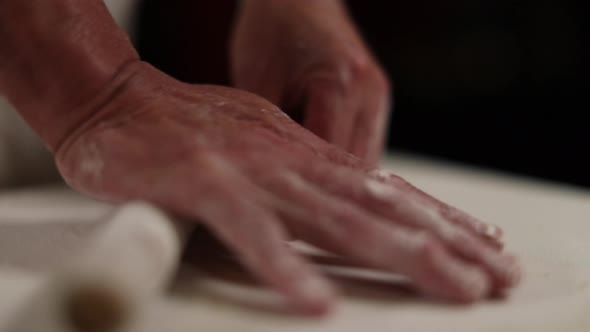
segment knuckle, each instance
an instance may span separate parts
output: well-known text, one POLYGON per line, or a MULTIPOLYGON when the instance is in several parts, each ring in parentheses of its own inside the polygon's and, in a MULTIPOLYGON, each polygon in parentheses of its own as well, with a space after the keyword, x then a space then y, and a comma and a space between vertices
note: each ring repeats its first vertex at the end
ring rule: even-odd
POLYGON ((374 78, 375 82, 375 87, 378 92, 383 95, 387 94, 391 91, 392 87, 392 86, 391 82, 382 69, 379 68, 375 70, 374 78))
POLYGON ((373 70, 373 63, 369 58, 365 56, 361 56, 356 58, 352 57, 347 61, 348 67, 351 73, 353 78, 360 79, 371 75, 373 70))
POLYGON ((374 68, 374 62, 366 55, 348 54, 341 58, 335 65, 336 71, 338 74, 338 79, 344 87, 350 87, 373 76, 374 68))

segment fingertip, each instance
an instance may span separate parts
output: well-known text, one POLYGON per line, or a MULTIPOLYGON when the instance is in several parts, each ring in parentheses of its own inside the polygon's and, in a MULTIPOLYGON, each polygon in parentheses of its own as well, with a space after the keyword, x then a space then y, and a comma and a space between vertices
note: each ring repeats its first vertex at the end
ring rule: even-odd
POLYGON ((293 306, 296 311, 308 316, 317 317, 321 317, 325 316, 331 312, 335 306, 338 296, 335 287, 329 282, 321 277, 315 276, 311 276, 299 281, 298 281, 291 297, 291 301, 293 306))
POLYGON ((500 286, 504 288, 511 288, 517 286, 522 281, 524 272, 522 268, 521 264, 519 260, 515 255, 509 254, 505 254, 502 258, 505 272, 503 278, 502 283, 500 286))
POLYGON ((467 271, 463 278, 463 281, 461 285, 461 292, 460 296, 458 300, 464 303, 473 303, 477 301, 481 300, 487 297, 490 293, 492 288, 490 279, 485 272, 477 268, 474 268, 468 271, 467 271))
POLYGON ((299 307, 297 311, 302 314, 309 317, 316 318, 322 318, 328 316, 333 310, 336 305, 335 301, 331 302, 327 301, 323 301, 321 302, 307 303, 304 307, 299 307))
POLYGON ((500 241, 502 240, 496 240, 498 239, 492 240, 488 239, 488 243, 489 243, 491 247, 500 252, 503 251, 503 250, 505 246, 504 242, 500 241))
POLYGON ((425 285, 422 291, 430 295, 461 304, 471 304, 480 301, 489 296, 492 290, 492 284, 491 280, 484 271, 477 268, 468 268, 464 267, 462 272, 456 271, 454 276, 448 281, 451 283, 444 285, 439 285, 435 287, 431 285, 425 285))
POLYGON ((434 270, 436 274, 432 274, 421 282, 422 287, 426 290, 430 290, 431 294, 453 301, 466 304, 475 302, 481 300, 489 295, 492 289, 492 280, 487 271, 477 266, 471 264, 459 259, 455 259, 448 255, 444 251, 438 250, 433 260, 434 270))

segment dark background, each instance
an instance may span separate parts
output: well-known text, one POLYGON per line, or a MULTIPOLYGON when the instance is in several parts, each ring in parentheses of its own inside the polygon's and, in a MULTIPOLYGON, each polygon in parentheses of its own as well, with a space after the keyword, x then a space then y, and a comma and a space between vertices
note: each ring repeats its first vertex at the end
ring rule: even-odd
MULTIPOLYGON (((446 0, 442 1, 409 0, 405 1, 348 1, 351 12, 370 45, 392 78, 395 88, 395 106, 389 142, 389 147, 512 172, 590 187, 589 126, 587 119, 589 110, 587 73, 588 49, 586 36, 588 9, 583 2, 551 0, 524 1, 514 0, 479 1, 475 0, 446 0)), ((166 1, 144 0, 139 21, 140 33, 138 48, 145 59, 180 79, 197 83, 229 84, 227 72, 227 41, 234 12, 234 1, 166 1)))

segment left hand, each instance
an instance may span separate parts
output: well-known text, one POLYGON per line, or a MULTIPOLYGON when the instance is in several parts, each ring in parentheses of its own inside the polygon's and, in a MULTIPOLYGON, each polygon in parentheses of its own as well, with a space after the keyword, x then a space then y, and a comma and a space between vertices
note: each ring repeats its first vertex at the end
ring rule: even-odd
POLYGON ((242 3, 232 41, 231 63, 234 82, 237 87, 256 93, 278 105, 293 117, 302 110, 302 124, 321 138, 339 146, 373 164, 379 161, 383 148, 390 103, 389 96, 389 83, 383 71, 367 49, 340 0, 250 0, 242 3))

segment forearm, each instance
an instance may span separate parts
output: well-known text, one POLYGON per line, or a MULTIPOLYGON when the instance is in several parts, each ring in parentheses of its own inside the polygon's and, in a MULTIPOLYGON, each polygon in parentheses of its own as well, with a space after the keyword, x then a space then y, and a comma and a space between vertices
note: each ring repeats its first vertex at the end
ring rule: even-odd
POLYGON ((105 98, 110 85, 120 71, 128 64, 137 61, 138 57, 125 33, 117 27, 102 0, 0 0, 0 39, 2 43, 0 50, 0 93, 4 94, 51 149, 56 149, 65 138, 80 124, 91 117, 96 108, 92 105, 101 103, 100 98, 105 98))

